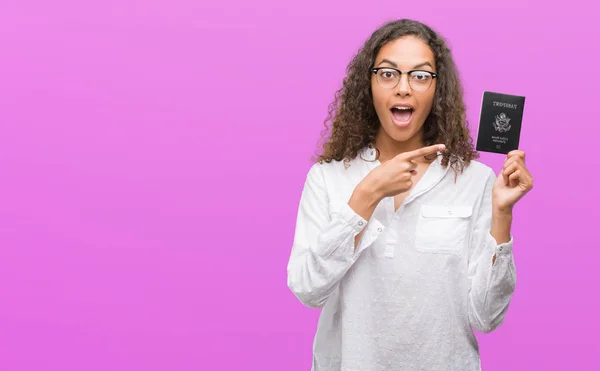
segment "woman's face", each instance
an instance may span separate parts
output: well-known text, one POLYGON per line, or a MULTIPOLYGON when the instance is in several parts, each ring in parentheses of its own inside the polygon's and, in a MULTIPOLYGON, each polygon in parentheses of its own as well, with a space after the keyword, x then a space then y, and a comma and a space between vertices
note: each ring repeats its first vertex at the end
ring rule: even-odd
POLYGON ((406 36, 386 44, 381 48, 376 58, 374 67, 394 68, 403 71, 400 75, 392 69, 379 70, 377 74, 372 73, 371 82, 373 97, 373 103, 381 125, 379 135, 384 135, 397 142, 404 142, 410 140, 422 140, 421 129, 432 108, 436 87, 436 80, 430 75, 425 72, 414 72, 411 78, 406 72, 413 70, 436 72, 433 52, 425 42, 418 38, 410 36, 406 36))

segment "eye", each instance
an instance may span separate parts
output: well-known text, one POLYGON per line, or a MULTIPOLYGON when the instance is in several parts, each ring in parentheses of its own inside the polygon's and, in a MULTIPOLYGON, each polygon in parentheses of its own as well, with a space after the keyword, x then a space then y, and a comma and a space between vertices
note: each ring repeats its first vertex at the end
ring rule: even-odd
POLYGON ((411 77, 412 79, 420 82, 424 82, 428 81, 431 77, 432 76, 428 73, 423 71, 415 71, 411 73, 411 77))
POLYGON ((398 74, 397 71, 392 70, 388 69, 381 69, 383 70, 379 70, 379 75, 384 79, 392 79, 396 78, 398 74))

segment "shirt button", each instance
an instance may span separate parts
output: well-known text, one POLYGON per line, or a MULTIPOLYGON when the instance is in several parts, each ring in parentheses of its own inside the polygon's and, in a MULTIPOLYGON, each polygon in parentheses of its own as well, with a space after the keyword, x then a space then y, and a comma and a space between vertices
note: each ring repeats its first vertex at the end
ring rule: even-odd
POLYGON ((382 232, 382 228, 378 228, 377 230, 378 232, 382 232))
POLYGON ((360 226, 364 225, 363 224, 363 221, 359 221, 358 224, 360 226))
POLYGON ((503 250, 503 246, 500 246, 499 249, 499 251, 502 251, 503 250))

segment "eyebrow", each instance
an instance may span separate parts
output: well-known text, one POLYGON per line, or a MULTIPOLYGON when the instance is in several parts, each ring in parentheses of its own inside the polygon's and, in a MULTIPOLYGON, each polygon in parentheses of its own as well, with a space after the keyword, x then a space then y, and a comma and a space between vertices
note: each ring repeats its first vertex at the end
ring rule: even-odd
MULTIPOLYGON (((433 67, 430 62, 426 62, 428 61, 421 63, 414 66, 413 65, 413 69, 416 69, 424 66, 428 66, 432 68, 434 68, 433 67)), ((384 63, 390 64, 391 65, 396 68, 398 67, 396 63, 387 59, 383 59, 379 64, 380 65, 384 63)))

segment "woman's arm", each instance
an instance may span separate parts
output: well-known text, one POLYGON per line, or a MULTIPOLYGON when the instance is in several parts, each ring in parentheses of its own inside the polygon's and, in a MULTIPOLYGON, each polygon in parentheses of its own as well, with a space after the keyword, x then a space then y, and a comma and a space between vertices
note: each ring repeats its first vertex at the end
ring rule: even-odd
POLYGON ((384 230, 384 226, 377 220, 371 217, 375 206, 370 206, 375 202, 369 201, 368 195, 357 188, 348 204, 343 203, 330 214, 328 198, 323 178, 322 168, 316 163, 308 173, 299 204, 293 244, 287 268, 287 282, 290 289, 302 303, 310 307, 322 307, 341 279, 360 255, 384 230), (356 207, 368 220, 355 211, 352 206, 356 207))
POLYGON ((469 319, 472 327, 481 332, 488 333, 500 326, 506 315, 516 285, 516 270, 512 253, 513 239, 509 229, 513 217, 493 211, 492 202, 492 190, 495 178, 491 170, 478 209, 475 215, 476 219, 471 241, 468 271, 470 285, 469 300, 469 319))
MULTIPOLYGON (((512 217, 512 212, 507 212, 496 209, 493 209, 492 214, 492 218, 491 229, 490 233, 495 240, 497 244, 508 243, 511 238, 510 229, 511 231, 512 217)), ((496 255, 494 255, 493 259, 493 263, 495 263, 496 255)))

